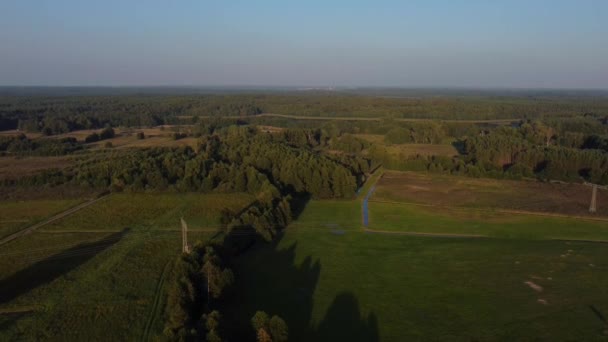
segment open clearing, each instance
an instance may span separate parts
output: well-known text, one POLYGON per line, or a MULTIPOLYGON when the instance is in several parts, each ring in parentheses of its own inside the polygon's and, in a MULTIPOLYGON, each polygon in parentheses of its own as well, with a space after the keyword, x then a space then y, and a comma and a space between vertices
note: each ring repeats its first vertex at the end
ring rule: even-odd
POLYGON ((577 184, 563 184, 545 183, 534 181, 520 181, 485 179, 479 179, 446 175, 406 172, 395 172, 391 171, 384 174, 383 178, 379 181, 375 192, 371 200, 376 201, 403 202, 439 206, 516 210, 592 217, 603 216, 608 217, 608 191, 598 190, 598 212, 594 215, 589 214, 588 210, 591 197, 591 187, 577 184))
MULTIPOLYGON (((547 223, 542 229, 534 222, 522 221, 504 228, 517 232, 505 238, 483 239, 455 239, 364 233, 349 216, 360 219, 359 202, 329 201, 312 201, 296 222, 289 227, 279 242, 264 246, 258 245, 238 259, 236 272, 239 276, 235 301, 226 315, 230 322, 244 322, 241 326, 235 325, 236 331, 247 332, 247 321, 257 309, 279 315, 286 320, 294 341, 330 340, 359 341, 447 340, 465 341, 478 340, 597 340, 602 338, 606 325, 591 307, 604 314, 608 311, 608 293, 604 288, 608 278, 608 250, 604 244, 528 239, 516 231, 540 229, 539 236, 561 219, 547 223), (530 282, 544 289, 541 294, 525 283, 530 282)), ((422 227, 434 224, 437 215, 430 214, 416 219, 422 227)), ((411 212, 403 212, 400 220, 409 221, 411 212)), ((452 224, 466 224, 466 220, 454 220, 452 224)), ((371 214, 374 218, 378 208, 371 207, 371 214)))

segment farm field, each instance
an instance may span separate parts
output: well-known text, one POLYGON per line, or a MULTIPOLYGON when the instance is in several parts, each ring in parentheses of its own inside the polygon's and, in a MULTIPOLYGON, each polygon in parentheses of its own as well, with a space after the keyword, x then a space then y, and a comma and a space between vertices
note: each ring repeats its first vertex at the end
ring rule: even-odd
POLYGON ((69 157, 54 157, 50 156, 40 157, 22 157, 2 156, 0 159, 0 180, 14 180, 20 177, 29 176, 36 174, 43 170, 54 169, 63 169, 73 164, 73 158, 69 157))
POLYGON ((191 193, 135 194, 122 193, 114 194, 92 206, 88 207, 73 215, 64 219, 45 226, 42 230, 52 232, 58 232, 75 230, 82 231, 120 231, 126 228, 143 227, 159 230, 180 230, 179 219, 183 216, 191 229, 216 229, 219 224, 219 214, 222 209, 226 208, 237 211, 247 206, 254 200, 253 196, 246 194, 203 194, 191 193))
MULTIPOLYGON (((240 275, 234 300, 226 316, 235 328, 236 339, 248 333, 247 319, 257 310, 280 315, 289 324, 291 340, 300 341, 320 340, 379 341, 414 340, 455 340, 460 341, 483 340, 599 340, 605 337, 608 328, 602 319, 608 309, 608 295, 603 286, 608 280, 608 251, 604 244, 542 239, 549 229, 563 219, 556 219, 541 227, 536 223, 522 219, 502 228, 516 233, 489 239, 428 237, 363 232, 349 216, 360 218, 359 202, 312 201, 297 220, 288 227, 279 242, 264 246, 258 245, 237 260, 236 273, 240 275), (538 231, 529 237, 516 232, 521 230, 538 231)), ((409 218, 418 208, 403 212, 402 221, 412 220, 422 225, 434 225, 438 215, 430 214, 409 218)), ((490 220, 486 223, 479 222, 480 229, 489 230, 494 223, 490 220)), ((453 217, 451 224, 465 224, 468 219, 453 217)), ((370 215, 373 220, 379 208, 372 206, 370 215)), ((564 228, 572 222, 562 221, 564 228)))
POLYGON ((598 191, 598 209, 596 214, 592 215, 588 212, 591 196, 591 188, 580 184, 545 183, 534 181, 521 181, 486 179, 480 179, 447 175, 391 171, 385 173, 379 182, 370 201, 401 202, 440 206, 517 210, 579 216, 608 217, 608 191, 602 190, 598 191))
POLYGON ((45 199, 47 200, 11 201, 0 201, 0 239, 17 231, 39 222, 48 217, 52 216, 57 213, 64 211, 83 201, 79 199, 71 199, 55 200, 45 199))
POLYGON ((33 340, 40 339, 63 340, 149 340, 162 334, 164 323, 162 317, 165 299, 165 279, 181 249, 179 218, 183 216, 191 228, 189 239, 191 243, 206 239, 216 232, 221 208, 227 207, 240 210, 251 202, 251 196, 242 194, 165 194, 115 194, 78 212, 0 247, 0 327, 0 340, 33 340))

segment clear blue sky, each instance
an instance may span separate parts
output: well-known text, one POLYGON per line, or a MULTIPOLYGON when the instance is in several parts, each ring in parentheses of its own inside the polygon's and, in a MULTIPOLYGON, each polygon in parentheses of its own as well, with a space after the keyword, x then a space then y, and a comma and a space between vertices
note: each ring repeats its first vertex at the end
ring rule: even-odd
POLYGON ((493 0, 347 1, 313 0, 300 1, 248 0, 1 0, 0 5, 0 85, 279 85, 326 86, 487 87, 608 88, 608 0, 493 0))

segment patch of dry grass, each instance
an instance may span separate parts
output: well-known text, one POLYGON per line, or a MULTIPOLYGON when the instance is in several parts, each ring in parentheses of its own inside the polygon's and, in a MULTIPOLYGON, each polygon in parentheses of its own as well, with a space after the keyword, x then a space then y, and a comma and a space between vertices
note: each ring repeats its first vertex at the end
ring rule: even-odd
MULTIPOLYGON (((488 208, 554 213, 568 215, 590 215, 588 211, 591 195, 591 188, 580 184, 563 184, 545 183, 534 181, 522 181, 487 179, 482 179, 410 172, 400 172, 388 171, 379 182, 373 199, 378 200, 416 203, 443 206, 454 206, 488 208)), ((595 216, 608 216, 608 192, 600 190, 598 194, 598 212, 595 216)))
POLYGON ((43 170, 52 169, 63 169, 73 164, 73 160, 69 157, 63 156, 60 157, 48 156, 16 157, 10 156, 0 157, 0 180, 7 179, 16 179, 25 176, 29 176, 38 173, 43 170))

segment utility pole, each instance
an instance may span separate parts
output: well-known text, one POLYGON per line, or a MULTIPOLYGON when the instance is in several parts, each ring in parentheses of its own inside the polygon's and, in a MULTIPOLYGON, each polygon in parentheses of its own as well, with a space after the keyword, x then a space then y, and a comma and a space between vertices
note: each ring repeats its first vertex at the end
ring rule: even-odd
POLYGON ((183 218, 182 216, 181 220, 182 234, 182 252, 185 253, 189 254, 190 253, 190 249, 187 240, 187 228, 188 230, 187 224, 183 218))
POLYGON ((590 205, 589 210, 589 212, 593 214, 597 212, 597 195, 598 189, 608 190, 608 186, 602 186, 597 184, 589 183, 585 182, 584 185, 592 187, 592 193, 590 205))
POLYGON ((592 189, 592 193, 591 202, 589 210, 590 213, 596 213, 596 209, 597 191, 597 185, 594 185, 592 189))

